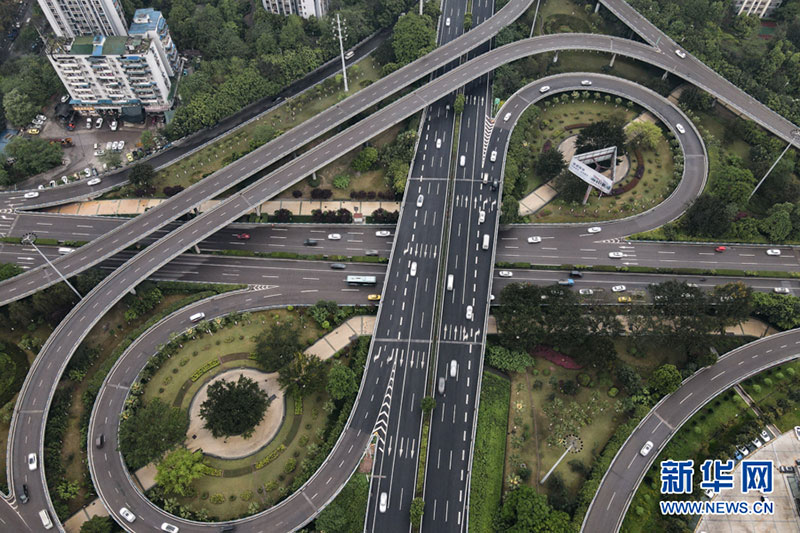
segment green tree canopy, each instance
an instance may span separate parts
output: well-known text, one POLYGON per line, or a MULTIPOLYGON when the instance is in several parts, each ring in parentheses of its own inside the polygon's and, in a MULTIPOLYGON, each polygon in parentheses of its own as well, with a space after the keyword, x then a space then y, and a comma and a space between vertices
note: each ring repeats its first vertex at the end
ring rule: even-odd
POLYGON ((545 182, 549 181, 560 174, 565 169, 567 165, 560 151, 556 148, 552 148, 541 153, 536 160, 535 169, 538 176, 545 182))
POLYGON ((728 206, 721 198, 708 194, 704 194, 697 198, 687 211, 683 219, 683 223, 687 231, 693 235, 701 235, 713 237, 721 237, 730 227, 732 218, 732 214, 728 206))
POLYGON ((96 515, 84 522, 81 526, 80 533, 112 533, 114 526, 112 519, 108 516, 102 516, 96 515))
POLYGON ((465 103, 465 97, 464 93, 459 93, 455 98, 453 109, 456 114, 462 114, 464 109, 465 103))
POLYGON ((38 111, 38 106, 24 93, 17 88, 15 88, 3 96, 3 106, 6 117, 9 123, 19 128, 23 127, 31 121, 36 115, 38 111))
POLYGON ((180 447, 169 453, 156 465, 157 469, 155 480, 165 493, 186 496, 193 481, 204 475, 206 468, 202 461, 203 457, 199 450, 192 452, 184 447, 180 447))
POLYGON ((678 389, 682 381, 682 377, 680 372, 675 365, 669 364, 665 364, 655 369, 649 379, 649 384, 652 391, 660 397, 671 393, 678 389))
POLYGON ((432 50, 436 45, 436 33, 431 20, 427 15, 421 15, 411 12, 398 19, 393 31, 392 44, 395 56, 398 62, 404 65, 413 61, 432 50))
POLYGON ((646 149, 654 149, 663 138, 661 130, 657 125, 649 121, 644 120, 641 120, 630 123, 625 130, 629 142, 636 146, 646 149))
POLYGON ((135 470, 144 466, 154 460, 160 459, 164 453, 185 439, 188 426, 188 421, 185 411, 172 407, 155 397, 149 403, 138 408, 131 417, 121 420, 119 435, 119 448, 122 453, 129 468, 135 470))
POLYGON ((305 395, 318 389, 323 383, 325 376, 325 368, 322 362, 317 356, 307 354, 302 351, 297 351, 288 363, 279 370, 279 383, 284 389, 286 393, 296 397, 305 395))
POLYGON ((358 384, 355 378, 355 373, 347 366, 337 361, 331 367, 328 373, 327 384, 327 389, 333 399, 338 400, 354 395, 358 390, 358 384))
POLYGON ((424 396, 421 401, 421 408, 424 413, 430 413, 434 409, 436 405, 436 401, 433 397, 429 396, 424 396))
POLYGON ((493 367, 506 372, 524 372, 527 367, 534 364, 533 358, 527 353, 521 350, 512 351, 502 346, 496 345, 489 345, 486 350, 486 363, 493 367))
POLYGON ((299 338, 299 330, 291 324, 274 324, 259 334, 256 340, 255 356, 256 360, 263 369, 268 372, 276 372, 290 361, 294 353, 302 349, 299 338))
POLYGON ((360 533, 363 531, 369 487, 366 475, 355 473, 342 490, 330 504, 320 513, 315 522, 318 531, 328 533, 360 533))
POLYGON ((711 192, 727 204, 733 204, 740 208, 746 206, 755 185, 756 181, 751 171, 740 165, 741 161, 737 160, 732 160, 722 166, 712 174, 711 185, 711 192))
POLYGON ((623 152, 626 144, 626 137, 622 122, 617 120, 601 120, 585 127, 580 131, 576 140, 576 153, 579 154, 609 147, 616 146, 619 152, 623 152))
POLYGON ((3 152, 6 157, 12 157, 16 159, 9 172, 11 180, 17 181, 28 176, 35 175, 60 165, 62 160, 62 149, 59 143, 50 144, 47 140, 39 138, 27 138, 16 135, 6 146, 3 152))
POLYGON ((151 164, 145 163, 139 163, 132 166, 129 176, 130 183, 137 187, 149 187, 155 175, 155 172, 151 164))
POLYGON ((252 434, 254 429, 262 420, 270 401, 265 393, 253 379, 240 375, 237 381, 227 381, 223 379, 212 383, 207 389, 207 399, 201 404, 200 415, 205 422, 204 427, 210 430, 215 438, 240 435, 248 439, 252 434))
POLYGON ((506 531, 510 533, 568 533, 572 531, 569 515, 562 511, 556 511, 547 503, 547 496, 536 493, 532 487, 524 485, 506 493, 496 521, 499 531, 506 531))
POLYGON ((412 500, 409 511, 410 515, 410 521, 413 528, 417 528, 420 526, 424 512, 425 502, 423 498, 417 497, 412 500))

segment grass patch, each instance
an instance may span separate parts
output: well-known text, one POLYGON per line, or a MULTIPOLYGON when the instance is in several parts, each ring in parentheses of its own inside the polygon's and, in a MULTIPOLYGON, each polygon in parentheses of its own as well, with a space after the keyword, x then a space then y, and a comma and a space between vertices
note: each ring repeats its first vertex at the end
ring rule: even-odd
POLYGON ((507 380, 485 370, 482 380, 480 403, 474 447, 473 468, 470 489, 470 505, 469 528, 470 532, 483 532, 492 530, 492 521, 501 504, 503 481, 503 465, 505 461, 505 443, 511 386, 507 380))
POLYGON ((767 419, 774 424, 782 432, 790 431, 796 426, 800 425, 800 409, 798 408, 797 391, 800 387, 800 361, 793 361, 768 370, 746 381, 741 385, 767 419))

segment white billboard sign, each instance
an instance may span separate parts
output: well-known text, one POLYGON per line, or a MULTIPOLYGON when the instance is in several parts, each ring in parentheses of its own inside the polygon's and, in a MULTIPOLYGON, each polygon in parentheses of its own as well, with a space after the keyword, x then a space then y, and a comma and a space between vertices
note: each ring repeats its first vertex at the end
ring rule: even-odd
POLYGON ((613 181, 607 177, 595 171, 585 164, 574 157, 570 162, 568 169, 569 171, 590 185, 597 188, 606 194, 610 194, 613 186, 613 181))

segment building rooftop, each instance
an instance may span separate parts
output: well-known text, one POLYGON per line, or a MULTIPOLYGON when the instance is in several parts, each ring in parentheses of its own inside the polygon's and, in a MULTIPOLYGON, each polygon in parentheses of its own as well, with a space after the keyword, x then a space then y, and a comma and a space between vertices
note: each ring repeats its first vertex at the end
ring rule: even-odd
POLYGON ((162 13, 152 8, 143 8, 135 11, 132 23, 130 25, 128 35, 142 35, 149 31, 156 31, 161 29, 166 23, 162 13))
POLYGON ((72 38, 53 38, 48 42, 49 51, 54 54, 67 54, 77 56, 95 56, 100 57, 114 55, 137 55, 144 54, 150 46, 150 40, 146 38, 135 36, 81 36, 72 38))

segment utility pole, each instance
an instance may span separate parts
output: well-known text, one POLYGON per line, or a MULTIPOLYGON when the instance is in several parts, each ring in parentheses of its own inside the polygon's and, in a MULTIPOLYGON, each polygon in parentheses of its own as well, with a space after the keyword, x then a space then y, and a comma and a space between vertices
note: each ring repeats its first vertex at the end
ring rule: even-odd
POLYGON ((423 0, 420 0, 419 5, 419 15, 422 16, 423 12, 423 0))
POLYGON ((21 240, 22 244, 30 244, 41 256, 49 267, 53 269, 62 281, 77 295, 79 299, 83 299, 81 295, 75 288, 51 262, 34 243, 37 237, 35 233, 27 233, 21 240))
POLYGON ((534 33, 535 25, 537 19, 540 2, 542 0, 537 0, 537 3, 534 15, 533 22, 531 26, 531 31, 529 37, 532 38, 534 33))
MULTIPOLYGON (((793 142, 790 141, 786 147, 759 182, 758 183, 748 198, 749 201, 756 192, 788 150, 789 148, 793 146, 793 142)), ((796 129, 791 131, 791 135, 794 141, 798 141, 800 138, 800 130, 796 129)))
POLYGON ((345 93, 349 92, 348 85, 346 67, 344 52, 343 41, 343 37, 342 26, 339 14, 337 12, 336 19, 338 33, 338 37, 340 46, 340 54, 342 66, 342 70, 344 83, 344 89, 345 93))

